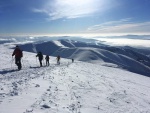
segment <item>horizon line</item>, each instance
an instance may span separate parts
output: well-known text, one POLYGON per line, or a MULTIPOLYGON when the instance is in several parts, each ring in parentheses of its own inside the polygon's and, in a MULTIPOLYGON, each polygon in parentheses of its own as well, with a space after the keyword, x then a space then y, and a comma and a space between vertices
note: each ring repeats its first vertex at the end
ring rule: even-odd
POLYGON ((15 36, 19 37, 20 35, 20 37, 27 36, 51 36, 49 37, 54 36, 78 36, 89 37, 104 36, 120 36, 135 35, 140 36, 144 35, 148 36, 146 35, 150 35, 150 33, 94 33, 96 34, 90 33, 75 33, 77 34, 73 33, 68 34, 70 33, 64 33, 58 34, 60 33, 55 34, 45 33, 36 33, 38 34, 32 33, 9 33, 11 34, 7 33, 9 34, 4 34, 0 33, 0 36, 15 36))

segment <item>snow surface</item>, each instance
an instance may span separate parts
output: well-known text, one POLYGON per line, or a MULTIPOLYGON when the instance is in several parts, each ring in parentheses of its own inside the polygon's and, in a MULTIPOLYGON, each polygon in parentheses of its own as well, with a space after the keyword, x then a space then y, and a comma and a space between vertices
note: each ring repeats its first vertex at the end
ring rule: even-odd
POLYGON ((150 113, 150 78, 145 76, 127 71, 120 68, 116 68, 115 65, 111 65, 103 62, 97 64, 78 61, 73 62, 72 64, 71 60, 62 58, 61 60, 61 64, 59 65, 56 64, 56 58, 51 56, 50 57, 50 67, 39 67, 39 63, 35 56, 35 53, 23 52, 24 54, 22 61, 23 69, 19 71, 16 71, 16 67, 14 63, 14 58, 10 58, 14 49, 9 49, 11 45, 7 44, 0 44, 1 51, 0 52, 1 56, 0 59, 1 63, 0 68, 0 113, 102 113, 150 113))

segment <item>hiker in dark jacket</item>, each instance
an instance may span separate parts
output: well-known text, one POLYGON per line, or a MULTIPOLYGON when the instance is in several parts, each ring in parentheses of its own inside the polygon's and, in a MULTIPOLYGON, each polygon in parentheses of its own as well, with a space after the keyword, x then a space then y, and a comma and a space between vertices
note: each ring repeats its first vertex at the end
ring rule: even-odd
POLYGON ((21 61, 21 59, 23 56, 22 50, 18 47, 20 46, 16 46, 15 50, 13 52, 12 56, 16 55, 15 56, 15 63, 18 67, 18 70, 21 70, 22 66, 21 61))
POLYGON ((45 58, 46 62, 46 66, 49 66, 49 59, 50 59, 48 55, 47 54, 45 58))
POLYGON ((56 59, 57 59, 57 64, 60 65, 60 56, 58 55, 56 59))
POLYGON ((42 64, 43 56, 42 52, 37 52, 39 53, 35 56, 39 58, 40 65, 42 68, 42 64))
POLYGON ((74 60, 72 57, 72 62, 73 64, 74 60))

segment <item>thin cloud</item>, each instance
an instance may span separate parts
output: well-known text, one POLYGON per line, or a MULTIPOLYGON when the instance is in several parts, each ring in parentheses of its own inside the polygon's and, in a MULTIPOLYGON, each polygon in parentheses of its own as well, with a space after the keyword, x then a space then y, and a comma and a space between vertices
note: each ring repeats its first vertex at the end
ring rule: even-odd
POLYGON ((143 33, 148 33, 150 30, 150 22, 134 23, 129 20, 131 19, 121 19, 123 20, 116 21, 112 21, 105 23, 97 25, 92 26, 88 28, 86 32, 91 33, 140 33, 138 32, 143 33))
POLYGON ((107 0, 106 1, 102 0, 52 0, 54 1, 49 0, 49 2, 48 2, 41 8, 35 9, 37 8, 32 9, 33 12, 40 13, 44 13, 48 15, 49 20, 55 20, 63 18, 68 18, 66 19, 74 18, 83 17, 91 15, 94 13, 102 11, 106 9, 105 7, 108 2, 106 2, 107 0))
POLYGON ((92 32, 101 30, 106 29, 110 29, 108 28, 112 27, 124 24, 129 23, 129 20, 130 22, 131 18, 125 18, 127 19, 122 19, 118 21, 111 21, 97 25, 92 26, 88 28, 88 31, 94 31, 92 32))

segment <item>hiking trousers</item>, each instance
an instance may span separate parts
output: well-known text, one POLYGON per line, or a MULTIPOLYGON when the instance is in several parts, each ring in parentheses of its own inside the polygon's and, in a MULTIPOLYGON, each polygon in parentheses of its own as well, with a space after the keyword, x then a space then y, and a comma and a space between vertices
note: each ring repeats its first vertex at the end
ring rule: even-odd
POLYGON ((18 69, 19 71, 22 67, 21 61, 21 57, 17 57, 16 59, 15 57, 15 63, 18 67, 18 69))

